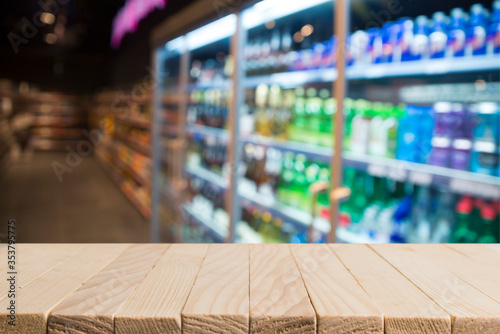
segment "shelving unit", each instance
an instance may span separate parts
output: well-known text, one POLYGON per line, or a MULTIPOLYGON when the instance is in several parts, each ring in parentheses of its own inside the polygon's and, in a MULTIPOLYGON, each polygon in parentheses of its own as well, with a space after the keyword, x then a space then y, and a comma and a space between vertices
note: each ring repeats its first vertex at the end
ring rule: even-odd
POLYGON ((151 172, 152 168, 150 135, 151 119, 151 96, 146 94, 141 97, 134 97, 127 91, 120 91, 106 91, 98 94, 94 97, 94 101, 89 120, 91 131, 97 131, 100 139, 94 145, 95 157, 104 170, 117 185, 122 192, 147 220, 151 219, 152 214, 151 203, 151 172))
POLYGON ((78 144, 85 139, 84 132, 87 126, 87 101, 83 98, 65 94, 46 92, 30 92, 22 94, 18 94, 15 99, 14 103, 19 112, 29 115, 34 119, 30 131, 31 133, 29 145, 34 150, 50 151, 51 150, 62 151, 69 147, 76 149, 78 144))
MULTIPOLYGON (((305 234, 312 220, 311 215, 304 210, 281 203, 277 196, 269 196, 271 185, 257 179, 255 189, 263 182, 266 187, 263 192, 240 186, 250 166, 247 157, 243 155, 244 147, 249 145, 266 159, 268 150, 280 151, 282 156, 288 152, 305 157, 308 163, 327 166, 331 174, 329 192, 341 189, 342 179, 337 170, 354 169, 370 180, 383 179, 415 190, 423 188, 453 196, 465 195, 488 201, 500 200, 500 175, 487 175, 435 165, 399 160, 390 155, 379 156, 354 152, 342 144, 346 123, 352 121, 344 113, 344 98, 363 99, 396 105, 402 103, 430 106, 439 101, 458 103, 500 102, 495 90, 499 85, 500 55, 492 54, 456 57, 375 63, 355 60, 352 64, 345 63, 346 40, 338 39, 337 52, 329 50, 325 57, 337 57, 336 67, 322 64, 305 69, 270 65, 283 57, 307 57, 307 53, 292 55, 308 48, 296 40, 281 54, 285 37, 274 38, 273 31, 284 36, 290 29, 290 39, 300 33, 304 41, 315 31, 328 38, 333 34, 333 20, 337 21, 336 34, 350 31, 342 11, 349 12, 345 1, 334 2, 321 0, 306 2, 267 0, 254 2, 244 1, 235 13, 221 18, 209 9, 199 16, 205 16, 204 22, 212 22, 201 27, 198 18, 189 18, 189 9, 179 15, 184 18, 186 27, 197 26, 195 30, 173 28, 166 23, 153 33, 156 70, 163 83, 156 93, 157 101, 155 116, 159 123, 155 141, 157 145, 155 163, 169 165, 173 172, 168 175, 170 185, 164 188, 175 189, 172 185, 177 178, 187 187, 175 192, 188 207, 195 196, 202 195, 206 184, 218 195, 209 201, 224 200, 224 210, 231 217, 226 242, 246 240, 238 232, 248 230, 250 224, 239 226, 243 208, 254 207, 296 227, 298 234, 305 234), (269 91, 274 88, 282 92, 303 86, 304 104, 308 98, 307 88, 315 88, 314 95, 325 89, 334 100, 336 111, 329 118, 339 125, 330 135, 339 150, 343 147, 341 155, 335 156, 333 147, 320 146, 291 140, 288 133, 278 134, 276 138, 259 134, 259 117, 279 110, 290 121, 293 110, 281 100, 273 101, 269 91), (214 96, 200 97, 205 92, 220 94, 230 89, 227 122, 222 126, 211 126, 202 118, 212 115, 210 110, 205 116, 203 106, 212 103, 214 96), (194 80, 204 69, 204 61, 213 59, 208 71, 215 72, 221 68, 216 59, 219 51, 229 55, 234 66, 231 78, 214 77, 210 80, 194 80), (216 166, 218 173, 211 171, 218 154, 192 156, 193 148, 207 144, 224 147, 227 154, 222 167, 216 166), (168 108, 163 104, 168 93, 176 95, 173 104, 178 115, 177 122, 165 121, 163 115, 168 108), (252 73, 252 59, 270 63, 263 66, 260 73, 252 73), (159 133, 173 133, 174 144, 164 145, 159 133), (264 86, 267 90, 264 103, 259 102, 258 90, 264 86), (311 24, 315 26, 309 35, 304 35, 301 29, 311 24), (255 51, 259 43, 264 43, 269 49, 255 51), (230 35, 229 52, 221 40, 227 40, 230 35), (173 152, 170 146, 176 146, 179 151, 173 152), (201 64, 195 63, 202 56, 201 64), (211 36, 204 40, 199 36, 211 36)), ((390 242, 394 236, 374 238, 371 232, 338 226, 340 201, 330 204, 330 221, 320 218, 315 219, 314 227, 323 237, 334 231, 338 241, 351 243, 390 242)), ((172 191, 166 198, 153 203, 153 212, 168 206, 172 191)), ((198 224, 203 231, 211 224, 211 219, 204 216, 204 221, 190 219, 189 224, 198 224)), ((325 42, 313 34, 308 45, 311 54, 314 46, 325 42)), ((169 224, 185 225, 181 217, 169 224)), ((251 233, 247 240, 263 241, 251 233)), ((157 168, 153 174, 158 178, 164 172, 157 168)), ((442 4, 442 10, 449 12, 448 4, 442 4)), ((362 27, 366 18, 357 18, 362 27)), ((277 177, 267 174, 263 179, 277 177)), ((151 236, 159 234, 152 228, 151 236)), ((160 183, 158 193, 164 192, 160 183)), ((413 19, 420 14, 415 11, 413 19)))
POLYGON ((13 139, 11 135, 11 130, 9 124, 9 117, 13 110, 13 101, 15 97, 13 90, 9 81, 0 81, 0 170, 3 170, 5 168, 7 160, 11 147, 13 139))

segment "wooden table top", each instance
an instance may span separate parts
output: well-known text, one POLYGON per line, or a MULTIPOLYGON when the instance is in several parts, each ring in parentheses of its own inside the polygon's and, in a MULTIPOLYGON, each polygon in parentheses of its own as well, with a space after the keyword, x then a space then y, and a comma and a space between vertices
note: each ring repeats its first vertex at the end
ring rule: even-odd
POLYGON ((500 245, 272 245, 114 244, 16 244, 15 285, 5 279, 11 271, 7 264, 8 248, 0 244, 1 271, 0 290, 0 333, 112 333, 135 334, 162 333, 428 333, 500 334, 500 245), (15 327, 8 324, 12 299, 15 303, 15 327), (8 293, 14 291, 15 298, 8 293))

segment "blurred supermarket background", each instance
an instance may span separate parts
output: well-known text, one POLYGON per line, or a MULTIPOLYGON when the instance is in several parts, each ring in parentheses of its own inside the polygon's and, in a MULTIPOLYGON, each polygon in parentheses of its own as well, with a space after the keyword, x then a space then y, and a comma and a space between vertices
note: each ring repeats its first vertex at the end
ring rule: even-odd
POLYGON ((499 243, 500 231, 500 1, 356 0, 337 2, 326 0, 193 0, 112 0, 44 0, 37 2, 7 0, 0 4, 0 142, 0 220, 18 220, 18 242, 188 242, 296 243, 333 241, 351 243, 387 242, 436 243, 499 243), (342 166, 333 161, 335 141, 342 147, 342 166), (338 201, 333 194, 349 188, 350 195, 338 201), (346 28, 345 38, 339 38, 334 26, 346 28), (346 95, 334 90, 334 84, 345 85, 346 95), (347 3, 347 17, 336 11, 347 3))

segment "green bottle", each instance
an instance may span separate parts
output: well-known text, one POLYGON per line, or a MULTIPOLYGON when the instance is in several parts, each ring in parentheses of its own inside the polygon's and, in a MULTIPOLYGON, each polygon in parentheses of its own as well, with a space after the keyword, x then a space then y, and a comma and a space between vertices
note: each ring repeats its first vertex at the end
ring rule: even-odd
POLYGON ((312 184, 317 181, 319 176, 320 168, 317 164, 313 163, 312 163, 307 166, 307 167, 305 171, 306 179, 306 183, 307 181, 305 192, 301 200, 301 209, 305 211, 309 212, 311 211, 312 203, 312 195, 309 189, 312 184))
POLYGON ((456 208, 457 215, 456 217, 457 221, 453 232, 451 236, 450 243, 472 243, 476 241, 477 235, 474 231, 470 229, 472 222, 472 216, 473 208, 471 200, 468 198, 464 197, 457 203, 456 208))
POLYGON ((323 102, 321 98, 317 96, 317 91, 313 88, 309 88, 307 91, 306 114, 307 114, 307 126, 304 140, 302 141, 314 145, 319 145, 320 141, 322 120, 321 115, 323 102))
MULTIPOLYGON (((356 175, 356 170, 353 168, 349 168, 349 167, 344 169, 344 176, 343 185, 348 188, 351 189, 351 195, 354 188, 354 182, 356 175)), ((351 223, 352 221, 352 216, 351 214, 353 206, 352 203, 352 195, 347 201, 341 202, 340 207, 340 212, 344 214, 346 218, 347 222, 347 225, 351 223)))
POLYGON ((348 212, 351 218, 351 223, 358 223, 360 220, 368 204, 368 200, 366 194, 366 180, 367 176, 364 172, 356 170, 351 189, 351 196, 348 202, 348 212))
POLYGON ((496 243, 499 241, 495 235, 495 224, 498 224, 498 221, 496 220, 497 214, 493 207, 485 204, 481 210, 481 233, 476 241, 479 243, 496 243))
POLYGON ((292 118, 290 124, 288 128, 288 138, 292 141, 297 141, 301 142, 303 140, 307 122, 306 115, 305 106, 306 102, 305 97, 305 92, 303 88, 300 87, 295 90, 295 101, 294 106, 292 112, 292 118))
POLYGON ((307 161, 306 157, 302 154, 298 154, 295 158, 293 173, 294 175, 292 185, 290 189, 290 200, 289 205, 300 208, 304 200, 304 196, 307 196, 307 181, 305 173, 307 166, 307 161))
MULTIPOLYGON (((317 216, 327 220, 329 216, 330 207, 329 196, 329 192, 328 190, 318 194, 317 213, 316 211, 317 216)), ((330 186, 330 171, 328 167, 323 164, 320 169, 318 176, 318 180, 326 183, 330 186)))
POLYGON ((495 233, 494 235, 496 236, 497 240, 500 240, 500 201, 497 200, 492 202, 492 205, 495 210, 497 214, 497 217, 496 224, 494 224, 494 229, 495 233))
POLYGON ((320 95, 323 99, 322 114, 321 119, 322 119, 320 127, 321 134, 320 141, 319 145, 326 147, 333 147, 334 143, 334 138, 333 134, 335 126, 335 122, 336 102, 334 98, 328 96, 330 95, 329 91, 325 89, 320 92, 320 95))
POLYGON ((287 241, 284 236, 282 231, 282 227, 283 223, 281 219, 277 218, 273 218, 272 221, 272 233, 271 237, 272 243, 278 243, 283 242, 281 243, 286 243, 287 241))
MULTIPOLYGON (((346 151, 350 148, 351 133, 352 125, 352 121, 356 114, 353 100, 347 97, 344 101, 344 114, 345 118, 344 123, 345 123, 344 136, 344 142, 343 146, 346 151)), ((336 110, 336 103, 334 100, 333 102, 335 105, 335 112, 336 110)), ((334 127, 332 127, 332 134, 334 130, 334 127)))
POLYGON ((259 233, 262 237, 264 241, 264 243, 269 243, 271 242, 272 232, 272 226, 271 221, 272 217, 270 213, 266 212, 262 214, 262 223, 259 229, 259 233))
POLYGON ((286 152, 284 155, 281 171, 278 183, 277 192, 277 198, 281 203, 289 205, 290 201, 290 192, 292 188, 292 184, 294 179, 294 154, 290 152, 286 152))
POLYGON ((470 230, 475 232, 476 233, 476 237, 479 237, 482 233, 482 221, 481 212, 483 207, 487 204, 485 200, 481 198, 475 198, 470 200, 473 202, 472 219, 469 228, 470 230))

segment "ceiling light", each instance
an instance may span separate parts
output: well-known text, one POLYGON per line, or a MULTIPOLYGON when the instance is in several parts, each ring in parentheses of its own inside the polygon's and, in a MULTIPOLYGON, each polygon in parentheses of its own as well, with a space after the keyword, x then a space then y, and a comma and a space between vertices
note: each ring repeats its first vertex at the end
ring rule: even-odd
POLYGON ((314 29, 312 25, 308 24, 304 26, 303 26, 301 30, 301 32, 302 36, 307 37, 311 35, 314 31, 314 29))
POLYGON ((51 13, 50 13, 45 12, 41 14, 40 18, 41 22, 45 23, 45 24, 49 25, 53 24, 55 20, 55 16, 51 13))
POLYGON ((58 39, 56 35, 52 33, 47 33, 49 34, 45 34, 44 39, 44 41, 48 44, 54 44, 56 43, 58 39))

